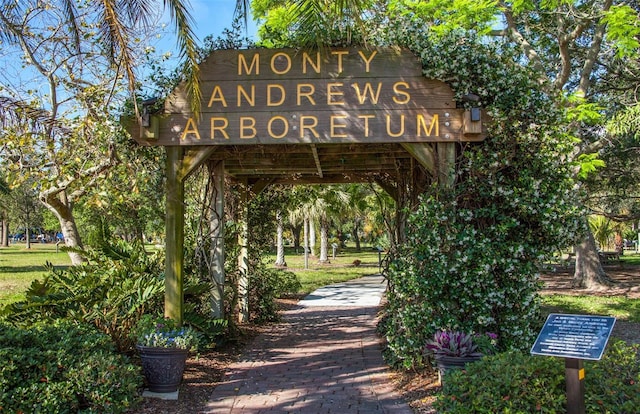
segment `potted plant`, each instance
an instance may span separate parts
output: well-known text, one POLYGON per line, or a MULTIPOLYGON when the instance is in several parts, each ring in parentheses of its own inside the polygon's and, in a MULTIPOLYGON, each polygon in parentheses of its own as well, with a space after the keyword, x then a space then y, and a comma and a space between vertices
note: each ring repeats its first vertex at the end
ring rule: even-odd
POLYGON ((142 369, 149 391, 161 393, 175 392, 180 385, 189 351, 196 349, 199 340, 195 331, 188 327, 178 326, 174 320, 150 315, 144 315, 137 324, 133 331, 135 342, 141 358, 142 369))
POLYGON ((435 333, 433 339, 426 343, 425 348, 428 352, 432 353, 439 371, 440 382, 444 374, 448 370, 464 368, 465 364, 474 362, 482 358, 482 356, 495 352, 495 348, 497 341, 497 335, 493 333, 477 334, 472 334, 459 331, 454 331, 442 330, 435 333))

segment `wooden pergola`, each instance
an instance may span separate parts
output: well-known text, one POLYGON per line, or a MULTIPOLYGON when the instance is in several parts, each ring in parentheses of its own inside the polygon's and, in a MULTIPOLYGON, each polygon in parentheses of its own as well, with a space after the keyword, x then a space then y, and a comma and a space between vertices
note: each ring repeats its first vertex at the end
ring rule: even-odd
MULTIPOLYGON (((396 200, 405 196, 399 182, 410 177, 413 185, 424 185, 429 177, 447 186, 455 179, 455 161, 458 142, 484 140, 480 110, 460 108, 450 87, 441 82, 423 78, 421 61, 408 51, 391 49, 332 49, 325 51, 271 50, 246 50, 216 51, 200 65, 200 79, 203 95, 199 117, 191 113, 188 99, 181 85, 166 100, 163 109, 157 113, 143 115, 139 128, 131 133, 141 145, 165 146, 167 156, 166 179, 166 232, 165 315, 182 322, 183 314, 184 220, 184 181, 200 166, 208 162, 212 173, 215 217, 223 217, 225 176, 244 184, 246 201, 251 193, 256 194, 271 184, 297 185, 331 183, 376 182, 396 200)), ((224 251, 222 225, 212 224, 220 232, 215 235, 213 272, 218 288, 214 313, 221 313, 224 282, 224 251)), ((247 316, 247 226, 245 221, 239 243, 241 250, 237 265, 245 277, 240 281, 241 319, 247 316)))

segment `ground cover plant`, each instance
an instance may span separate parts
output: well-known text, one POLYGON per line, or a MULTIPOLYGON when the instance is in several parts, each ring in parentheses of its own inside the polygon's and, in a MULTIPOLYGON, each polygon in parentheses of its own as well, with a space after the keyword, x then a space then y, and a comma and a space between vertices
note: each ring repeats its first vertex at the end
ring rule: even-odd
MULTIPOLYGON (((443 390, 438 396, 435 405, 440 413, 460 413, 479 412, 502 413, 566 413, 566 398, 564 364, 564 359, 529 355, 516 351, 513 351, 487 357, 478 362, 467 365, 467 369, 445 374, 443 390)), ((640 405, 640 344, 628 345, 620 340, 609 344, 602 361, 585 361, 585 395, 586 413, 635 413, 640 405)))
POLYGON ((0 317, 16 326, 27 327, 39 321, 65 319, 90 324, 110 336, 118 349, 124 351, 131 348, 130 329, 145 312, 159 313, 161 306, 163 284, 162 275, 163 255, 149 255, 140 247, 120 242, 112 245, 106 243, 100 248, 87 250, 83 252, 88 261, 84 264, 65 268, 56 268, 51 265, 47 266, 48 273, 41 279, 34 280, 27 291, 24 300, 11 303, 0 310, 0 317))
POLYGON ((48 321, 23 329, 0 322, 0 390, 0 411, 10 413, 94 413, 98 412, 121 413, 136 404, 142 382, 138 367, 116 351, 109 337, 98 332, 92 326, 66 321, 48 321))

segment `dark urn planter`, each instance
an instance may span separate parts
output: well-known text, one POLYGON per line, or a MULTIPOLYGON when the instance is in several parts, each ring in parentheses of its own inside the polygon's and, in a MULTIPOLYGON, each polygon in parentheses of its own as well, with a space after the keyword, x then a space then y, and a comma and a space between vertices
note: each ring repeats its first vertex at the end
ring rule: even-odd
POLYGON ((457 356, 435 355, 436 364, 438 368, 439 374, 439 378, 441 383, 445 373, 451 370, 463 369, 467 363, 471 363, 480 360, 483 356, 473 356, 461 357, 457 356))
POLYGON ((140 354, 142 366, 142 370, 146 380, 149 391, 160 393, 168 393, 177 391, 181 382, 188 354, 188 349, 136 346, 140 354))

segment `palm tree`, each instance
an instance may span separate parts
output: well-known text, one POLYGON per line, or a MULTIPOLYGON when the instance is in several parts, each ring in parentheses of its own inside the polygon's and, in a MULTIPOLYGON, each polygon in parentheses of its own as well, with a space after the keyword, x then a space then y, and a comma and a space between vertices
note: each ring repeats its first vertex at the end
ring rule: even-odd
POLYGON ((328 254, 329 240, 328 242, 329 227, 332 220, 341 216, 344 209, 349 203, 349 194, 339 187, 333 186, 320 186, 318 193, 318 197, 313 204, 312 209, 320 224, 320 242, 319 263, 329 263, 328 254))
POLYGON ((275 266, 284 268, 288 265, 285 260, 283 235, 284 229, 284 223, 282 211, 278 210, 276 214, 277 233, 276 242, 276 250, 277 252, 276 257, 275 266))
POLYGON ((606 250, 611 243, 611 239, 615 232, 615 229, 610 219, 603 216, 593 216, 589 218, 589 226, 594 238, 598 243, 601 250, 606 250))
POLYGON ((280 47, 295 45, 301 47, 315 47, 320 48, 333 45, 354 42, 365 42, 366 33, 370 31, 375 25, 367 24, 365 11, 369 10, 374 7, 374 2, 367 0, 293 0, 291 1, 268 2, 267 7, 254 7, 253 14, 255 19, 264 23, 263 27, 268 27, 268 35, 266 40, 273 46, 280 47))
MULTIPOLYGON (((157 0, 122 1, 116 0, 90 0, 89 5, 96 20, 101 23, 98 28, 98 36, 114 66, 121 68, 128 80, 130 92, 133 94, 136 89, 137 79, 135 68, 136 63, 133 45, 137 38, 136 31, 141 28, 148 29, 152 27, 151 12, 158 4, 157 0)), ((48 6, 42 6, 33 1, 0 0, 0 41, 15 43, 29 38, 22 36, 23 27, 21 18, 29 8, 42 7, 41 13, 62 13, 66 14, 67 28, 71 34, 73 42, 66 46, 80 50, 80 32, 77 5, 76 0, 60 0, 58 9, 48 6)), ((163 0, 161 5, 168 10, 175 27, 180 54, 184 59, 183 66, 192 107, 194 114, 198 114, 200 110, 201 93, 198 81, 198 53, 195 35, 193 29, 193 20, 188 7, 188 1, 172 0, 163 0)), ((247 2, 238 1, 238 4, 247 2)))
POLYGON ((10 190, 8 185, 4 179, 4 178, 0 176, 0 231, 1 231, 0 246, 4 247, 8 247, 8 236, 9 230, 7 214, 4 197, 1 196, 8 195, 10 190))

